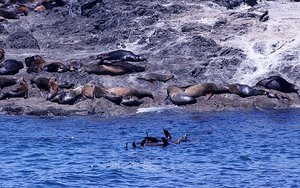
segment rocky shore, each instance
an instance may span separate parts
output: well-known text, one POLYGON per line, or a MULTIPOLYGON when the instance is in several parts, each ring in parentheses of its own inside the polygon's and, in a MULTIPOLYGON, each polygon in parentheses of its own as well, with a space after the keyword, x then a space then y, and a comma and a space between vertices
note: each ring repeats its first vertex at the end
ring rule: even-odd
MULTIPOLYGON (((176 105, 164 102, 167 95, 166 89, 170 85, 186 86, 206 82, 212 82, 221 84, 238 83, 253 86, 261 79, 274 75, 280 75, 292 83, 300 85, 299 73, 300 69, 300 34, 298 30, 300 26, 300 3, 291 1, 228 1, 176 0, 150 1, 139 0, 133 1, 119 0, 105 1, 97 0, 91 1, 69 0, 65 6, 58 7, 40 12, 30 11, 28 15, 15 20, 5 20, 0 23, 0 47, 5 50, 5 59, 15 59, 24 62, 26 57, 40 54, 48 63, 57 62, 65 64, 76 62, 86 65, 99 62, 94 58, 101 53, 121 49, 125 49, 141 54, 147 54, 147 62, 133 62, 132 64, 146 67, 144 72, 127 74, 115 76, 90 74, 78 71, 60 73, 56 72, 52 73, 44 71, 37 73, 27 73, 25 67, 14 77, 23 77, 28 80, 35 76, 56 77, 59 82, 71 82, 76 86, 85 84, 92 80, 108 88, 117 86, 143 89, 153 93, 154 100, 144 97, 142 105, 129 107, 115 104, 104 98, 89 99, 82 96, 74 105, 64 105, 51 102, 42 97, 38 88, 29 85, 29 95, 28 99, 20 98, 13 98, 0 101, 0 112, 5 114, 51 116, 88 115, 115 116, 133 114, 142 108, 159 107, 176 107, 176 105), (137 79, 140 75, 151 72, 173 74, 174 78, 166 82, 153 82, 137 79)), ((208 101, 205 96, 197 98, 197 103, 178 107, 183 109, 195 111, 228 110, 234 110, 256 108, 287 108, 299 106, 300 102, 297 94, 289 92, 287 99, 268 98, 264 96, 255 96, 243 98, 233 94, 223 94, 215 95, 208 101)))

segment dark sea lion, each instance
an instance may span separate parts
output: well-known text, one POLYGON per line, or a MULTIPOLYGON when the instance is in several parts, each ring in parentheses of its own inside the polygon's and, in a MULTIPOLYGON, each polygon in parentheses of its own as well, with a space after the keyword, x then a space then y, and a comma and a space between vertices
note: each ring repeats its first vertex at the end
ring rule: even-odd
POLYGON ((1 91, 4 87, 8 87, 16 84, 17 83, 17 79, 12 77, 0 77, 0 87, 1 91))
POLYGON ((169 144, 168 140, 164 137, 163 138, 162 136, 161 141, 157 142, 148 142, 144 139, 141 143, 141 145, 142 147, 147 146, 168 146, 169 144))
POLYGON ((186 94, 192 97, 196 98, 202 96, 208 95, 208 100, 215 94, 219 94, 228 93, 228 88, 224 86, 215 84, 216 83, 201 83, 199 84, 198 84, 186 87, 184 91, 186 94))
POLYGON ((27 67, 27 72, 29 73, 33 72, 37 73, 40 72, 47 63, 40 55, 36 55, 29 57, 25 58, 25 63, 27 67))
POLYGON ((48 72, 67 72, 69 68, 67 68, 69 67, 65 65, 62 63, 58 62, 54 62, 49 64, 48 64, 43 67, 43 71, 44 70, 48 72))
POLYGON ((58 88, 57 79, 55 77, 51 77, 48 83, 49 90, 50 92, 47 97, 47 100, 50 100, 58 94, 58 88))
POLYGON ((6 60, 0 64, 0 75, 14 75, 18 73, 20 69, 24 68, 23 63, 19 61, 10 59, 8 60, 6 60))
POLYGON ((263 79, 256 84, 256 86, 260 86, 264 87, 268 89, 271 89, 286 93, 297 93, 299 95, 298 91, 297 86, 293 84, 288 82, 288 81, 283 78, 279 76, 273 76, 263 79))
POLYGON ((2 63, 4 61, 5 57, 5 53, 4 49, 0 48, 0 63, 2 63))
POLYGON ((259 90, 251 87, 247 85, 239 84, 230 84, 228 85, 229 93, 230 93, 238 95, 241 97, 247 97, 261 95, 268 95, 269 93, 267 91, 263 90, 259 90))
POLYGON ((12 11, 10 11, 4 8, 0 8, 0 16, 7 19, 19 19, 20 18, 17 14, 12 11))
POLYGON ((155 81, 159 81, 166 82, 171 79, 174 78, 174 75, 170 74, 166 74, 154 73, 148 73, 141 75, 136 78, 139 79, 145 80, 151 82, 155 81))
POLYGON ((69 89, 74 88, 75 84, 73 83, 72 83, 65 81, 66 82, 59 83, 58 86, 59 88, 64 89, 69 89))
POLYGON ((136 97, 134 96, 125 96, 124 98, 123 96, 120 104, 124 106, 138 106, 142 104, 144 102, 140 100, 136 97))
POLYGON ((137 55, 130 51, 124 50, 118 50, 110 52, 100 54, 98 57, 100 60, 99 64, 106 60, 113 61, 131 61, 133 62, 146 61, 146 57, 143 55, 137 55))
POLYGON ((36 85, 40 90, 49 91, 50 91, 49 87, 49 83, 50 79, 49 77, 40 76, 36 76, 38 77, 34 77, 33 79, 30 79, 30 83, 33 85, 36 85))
POLYGON ((53 102, 57 102, 59 104, 67 104, 71 105, 75 104, 82 94, 82 90, 83 86, 79 86, 74 89, 64 90, 60 92, 54 97, 49 101, 53 102))
POLYGON ((148 97, 152 99, 154 99, 154 98, 151 92, 144 90, 132 88, 118 87, 113 87, 115 88, 111 88, 107 89, 108 92, 113 93, 120 96, 134 96, 138 98, 139 99, 146 97, 148 97))
POLYGON ((170 99, 173 104, 178 105, 182 105, 193 104, 197 102, 197 100, 193 97, 192 97, 185 93, 183 89, 180 87, 173 85, 169 86, 168 85, 167 91, 168 97, 165 99, 170 99))
POLYGON ((6 99, 9 98, 19 98, 24 97, 25 99, 28 98, 28 87, 27 83, 24 78, 20 78, 17 82, 17 87, 11 91, 5 93, 1 93, 0 96, 0 100, 6 99))
POLYGON ((108 64, 98 65, 94 64, 86 65, 81 69, 89 74, 106 75, 114 76, 138 72, 142 72, 146 69, 144 67, 132 65, 124 62, 122 65, 117 63, 109 65, 108 64))

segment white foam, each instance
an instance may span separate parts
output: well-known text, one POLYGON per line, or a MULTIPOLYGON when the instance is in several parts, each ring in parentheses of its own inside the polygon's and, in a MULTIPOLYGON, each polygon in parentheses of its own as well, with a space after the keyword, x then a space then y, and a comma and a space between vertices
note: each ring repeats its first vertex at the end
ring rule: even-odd
POLYGON ((178 109, 180 107, 172 105, 166 105, 168 106, 158 107, 151 107, 143 108, 139 108, 136 113, 141 113, 154 112, 158 112, 158 113, 162 112, 166 110, 174 109, 178 109))

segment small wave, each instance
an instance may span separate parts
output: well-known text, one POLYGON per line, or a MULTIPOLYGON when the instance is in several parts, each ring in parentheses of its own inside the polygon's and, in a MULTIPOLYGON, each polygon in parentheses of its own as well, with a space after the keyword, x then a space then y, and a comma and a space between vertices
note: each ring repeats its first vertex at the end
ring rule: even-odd
POLYGON ((157 112, 159 113, 167 110, 174 109, 178 109, 179 107, 171 105, 167 106, 159 107, 152 107, 142 108, 138 108, 137 112, 135 113, 142 113, 153 112, 157 112))

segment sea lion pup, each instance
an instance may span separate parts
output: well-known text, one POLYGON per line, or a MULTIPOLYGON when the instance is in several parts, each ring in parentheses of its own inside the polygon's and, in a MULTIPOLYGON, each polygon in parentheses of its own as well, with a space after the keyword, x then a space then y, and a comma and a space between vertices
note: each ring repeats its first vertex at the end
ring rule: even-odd
POLYGON ((70 68, 62 63, 58 62, 54 62, 49 64, 48 64, 43 67, 43 71, 44 70, 48 72, 67 72, 69 69, 70 68))
POLYGON ((168 74, 152 73, 148 73, 141 75, 136 78, 138 79, 145 80, 151 82, 157 81, 166 82, 169 80, 174 78, 174 75, 172 74, 168 74))
POLYGON ((239 84, 230 84, 228 85, 229 93, 239 95, 239 96, 244 98, 247 97, 261 95, 269 95, 268 91, 255 89, 247 85, 239 84))
POLYGON ((49 101, 50 100, 58 94, 58 88, 57 79, 55 77, 51 77, 48 83, 48 87, 50 92, 48 95, 46 99, 47 100, 49 101))
POLYGON ((19 98, 24 97, 24 99, 28 98, 28 87, 27 83, 24 78, 21 77, 17 82, 17 87, 11 91, 5 93, 1 93, 0 96, 0 100, 1 100, 9 98, 19 98))
POLYGON ((135 62, 146 61, 146 57, 143 55, 137 55, 130 51, 124 50, 118 50, 110 52, 100 54, 97 58, 98 59, 101 61, 97 64, 102 64, 105 60, 114 61, 130 61, 135 62))
POLYGON ((220 85, 218 85, 214 83, 201 83, 194 85, 185 87, 185 88, 184 92, 188 95, 195 98, 206 95, 208 95, 208 98, 205 100, 209 100, 214 94, 220 94, 227 93, 229 92, 227 87, 220 85))
POLYGON ((36 73, 40 72, 47 63, 40 55, 36 55, 29 57, 25 58, 25 63, 27 67, 27 72, 30 73, 34 72, 36 73))
POLYGON ((13 77, 0 77, 0 92, 4 87, 8 87, 16 84, 17 83, 17 79, 13 77))
POLYGON ((67 104, 72 105, 76 103, 79 98, 80 98, 82 94, 82 90, 83 86, 79 86, 74 89, 64 90, 60 92, 54 97, 49 101, 53 102, 57 102, 59 104, 67 104))
POLYGON ((125 97, 130 96, 134 96, 138 98, 139 99, 141 99, 145 97, 150 97, 148 98, 154 99, 154 98, 151 92, 149 92, 145 90, 137 89, 133 88, 117 87, 113 87, 115 88, 111 88, 107 89, 108 92, 113 93, 120 96, 125 97))
POLYGON ((260 86, 264 87, 268 89, 271 89, 279 91, 285 93, 297 93, 299 95, 298 89, 296 88, 297 86, 293 84, 288 82, 288 81, 283 78, 279 76, 273 76, 263 79, 256 84, 256 86, 260 86))
POLYGON ((4 61, 5 57, 5 53, 4 49, 0 48, 0 63, 2 63, 4 61))
POLYGON ((166 100, 170 100, 173 104, 180 106, 181 105, 193 104, 197 102, 197 100, 193 97, 192 97, 185 93, 183 89, 180 87, 173 85, 171 85, 167 87, 167 96, 166 100))
POLYGON ((23 63, 19 61, 10 59, 8 60, 6 60, 0 64, 0 75, 14 75, 18 73, 20 69, 24 68, 23 63))
POLYGON ((100 65, 92 64, 84 66, 81 70, 82 70, 88 73, 88 74, 107 75, 113 76, 126 74, 138 72, 142 72, 146 69, 144 67, 132 65, 124 62, 125 63, 119 64, 115 63, 110 65, 106 64, 100 65))

